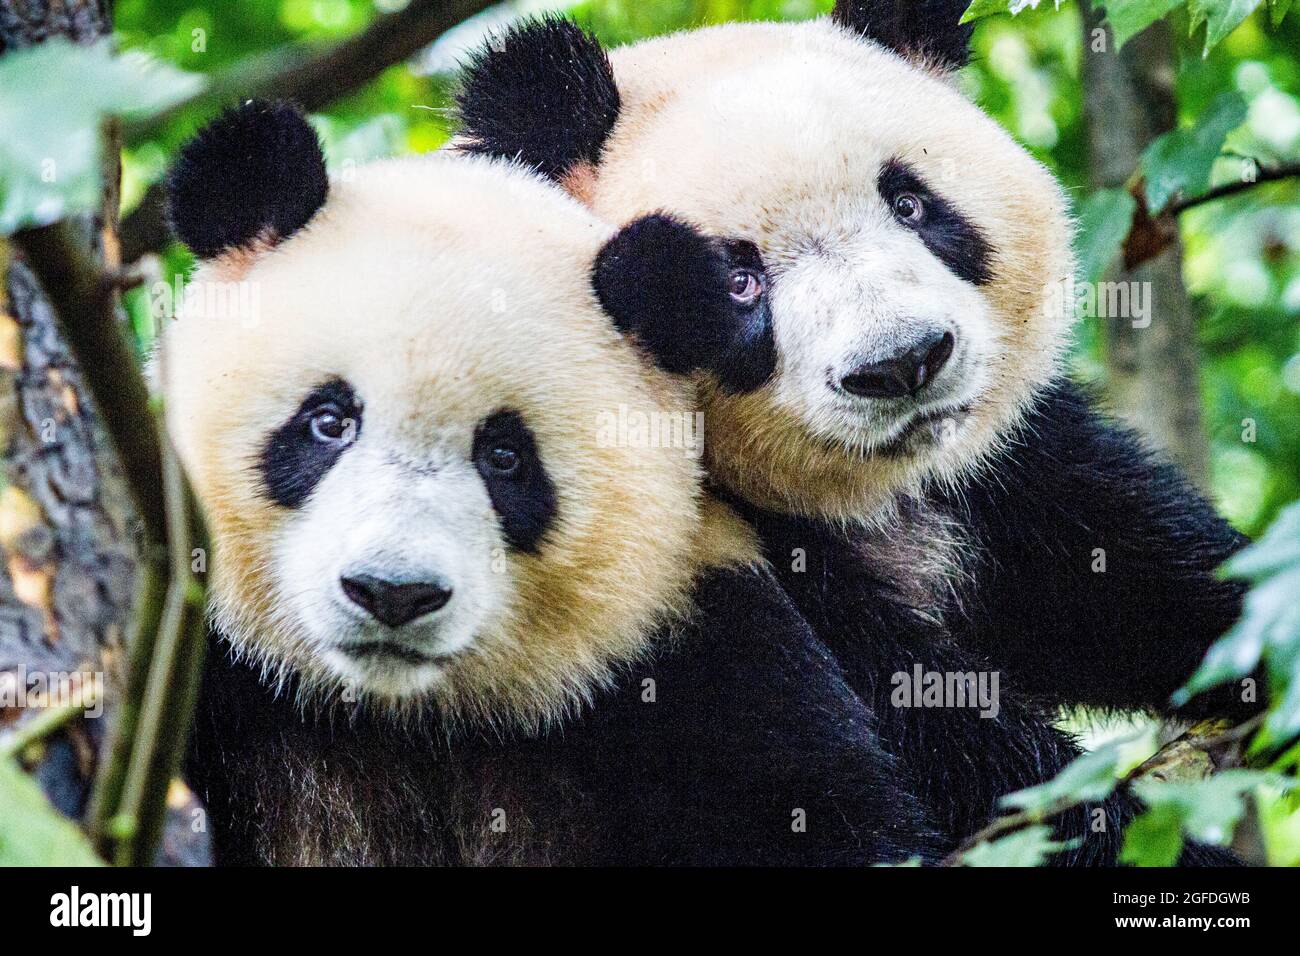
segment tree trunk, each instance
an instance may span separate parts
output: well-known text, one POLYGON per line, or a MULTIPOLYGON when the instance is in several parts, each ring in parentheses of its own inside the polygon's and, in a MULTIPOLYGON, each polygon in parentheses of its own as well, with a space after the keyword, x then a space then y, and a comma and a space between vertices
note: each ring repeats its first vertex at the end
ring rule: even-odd
MULTIPOLYGON (((0 678, 0 701, 22 706, 0 706, 0 728, 13 728, 39 717, 49 706, 69 703, 62 689, 75 689, 72 701, 83 714, 40 742, 39 752, 26 754, 28 766, 56 808, 75 819, 85 816, 92 780, 125 669, 124 633, 135 601, 138 522, 120 469, 82 377, 60 333, 52 304, 15 245, 0 237, 0 437, 4 453, 4 487, 0 494, 0 678), (61 688, 57 699, 32 692, 43 688, 61 688)), ((111 34, 111 0, 0 0, 0 56, 57 36, 88 44, 111 34)), ((102 134, 103 187, 98 211, 70 221, 106 273, 118 267, 118 231, 120 130, 108 123, 102 134)), ((169 820, 162 858, 168 862, 202 862, 207 858, 205 838, 189 827, 193 806, 187 794, 169 820)))
MULTIPOLYGON (((1140 283, 1151 309, 1149 327, 1137 327, 1130 317, 1102 319, 1108 374, 1107 392, 1115 410, 1174 458, 1199 486, 1207 484, 1208 446, 1202 422, 1195 312, 1182 281, 1182 245, 1176 240, 1157 257, 1128 272, 1114 266, 1112 280, 1140 283)), ((1093 187, 1123 188, 1138 166, 1142 152, 1156 137, 1176 127, 1174 40, 1169 25, 1160 20, 1129 41, 1118 53, 1109 30, 1096 25, 1101 17, 1085 5, 1082 80, 1089 145, 1090 180, 1093 187)))

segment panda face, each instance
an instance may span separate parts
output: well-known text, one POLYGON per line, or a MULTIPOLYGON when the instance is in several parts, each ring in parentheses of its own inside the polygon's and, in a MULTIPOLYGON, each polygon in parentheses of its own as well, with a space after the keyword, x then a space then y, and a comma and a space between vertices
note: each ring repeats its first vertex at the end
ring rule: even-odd
POLYGON ((943 79, 826 21, 788 26, 738 25, 616 49, 611 58, 623 97, 622 111, 596 167, 578 168, 568 182, 603 217, 618 221, 650 209, 666 209, 720 238, 753 243, 761 255, 778 356, 777 373, 759 393, 736 396, 718 388, 708 391, 710 467, 734 488, 761 503, 843 516, 860 514, 901 487, 928 477, 954 474, 982 456, 1015 417, 1035 386, 1050 376, 1066 339, 1066 315, 1050 292, 1069 274, 1068 231, 1060 190, 1044 170, 943 79))
POLYGON ((337 374, 310 389, 292 415, 267 436, 257 461, 265 496, 288 511, 274 547, 274 565, 289 613, 326 667, 344 682, 388 698, 403 698, 436 687, 449 664, 493 628, 500 629, 513 599, 510 574, 493 572, 509 550, 536 552, 557 511, 554 490, 525 419, 516 410, 485 411, 477 423, 463 416, 423 416, 405 394, 353 367, 367 393, 337 374))
POLYGON ((235 247, 204 260, 189 284, 183 314, 164 331, 158 362, 170 431, 203 504, 215 547, 211 592, 214 624, 236 650, 262 665, 272 679, 298 675, 298 688, 316 702, 369 701, 384 712, 405 712, 430 700, 451 715, 536 725, 581 700, 619 664, 642 654, 653 627, 685 608, 701 524, 699 459, 680 448, 611 441, 604 421, 621 413, 691 411, 690 387, 642 362, 599 306, 592 282, 592 265, 611 231, 568 197, 517 167, 486 160, 439 156, 373 164, 338 182, 305 228, 268 248, 235 247), (233 300, 254 304, 234 315, 220 305, 233 300))
MULTIPOLYGON (((609 52, 607 82, 617 90, 617 115, 596 144, 552 156, 553 143, 493 120, 493 106, 508 100, 509 59, 554 39, 556 24, 521 31, 512 43, 493 45, 471 71, 462 101, 468 148, 529 156, 541 152, 567 189, 612 223, 662 209, 726 243, 755 248, 777 353, 775 373, 761 389, 743 394, 704 380, 708 462, 713 476, 755 503, 835 517, 858 517, 927 478, 948 479, 979 461, 1007 434, 1037 388, 1053 375, 1067 339, 1067 314, 1059 291, 1072 270, 1063 193, 1048 173, 959 92, 940 68, 965 42, 964 27, 953 38, 912 34, 929 22, 956 24, 961 4, 927 0, 934 16, 905 17, 909 4, 840 2, 835 18, 797 24, 728 24, 646 41, 609 52)), ((568 37, 567 48, 585 50, 590 77, 605 54, 568 37)), ((557 97, 571 88, 557 80, 557 97)), ((545 105, 546 93, 527 94, 545 105)))

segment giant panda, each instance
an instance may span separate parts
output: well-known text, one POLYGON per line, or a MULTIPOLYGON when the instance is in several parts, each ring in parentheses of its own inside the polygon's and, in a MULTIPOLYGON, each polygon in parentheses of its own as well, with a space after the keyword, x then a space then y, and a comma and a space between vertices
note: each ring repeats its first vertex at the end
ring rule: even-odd
MULTIPOLYGON (((562 192, 517 164, 447 155, 374 162, 329 180, 314 131, 293 107, 254 100, 218 118, 185 146, 170 181, 171 222, 198 259, 179 317, 164 330, 155 361, 170 435, 202 504, 214 550, 210 593, 212 642, 187 772, 209 809, 218 861, 249 864, 844 864, 934 860, 942 845, 898 763, 879 748, 872 714, 757 557, 751 529, 701 495, 701 466, 689 448, 619 436, 605 417, 693 410, 687 386, 636 355, 599 302, 640 302, 632 310, 667 307, 637 294, 641 267, 656 267, 656 249, 638 250, 630 270, 609 259, 617 235, 562 192)), ((702 280, 674 303, 723 330, 729 325, 728 273, 717 246, 681 227, 671 248, 702 280)))
MULTIPOLYGON (((1080 751, 1051 721, 1060 706, 1161 710, 1240 610, 1241 589, 1213 572, 1243 542, 1174 469, 1096 411, 1089 395, 1061 372, 1073 305, 1061 293, 1073 267, 1067 202, 1054 178, 956 89, 952 74, 965 62, 971 28, 958 24, 966 0, 840 0, 830 17, 802 23, 732 23, 652 39, 608 52, 574 24, 553 17, 527 22, 492 40, 467 63, 460 99, 460 149, 528 162, 613 223, 658 212, 704 230, 728 251, 745 348, 701 348, 687 314, 624 327, 670 372, 697 371, 706 423, 706 460, 713 485, 753 522, 788 592, 882 718, 882 737, 921 779, 931 810, 959 837, 986 825, 1001 794, 1053 776, 1080 751), (896 693, 915 669, 943 674, 997 671, 1002 713, 984 721, 969 710, 899 708, 896 693), (775 372, 756 386, 746 365, 774 353, 775 372)), ((1060 833, 1083 842, 1061 862, 1113 862, 1120 825, 1134 807, 1124 796, 1059 822, 1060 833)), ((1239 716, 1258 706, 1234 689, 1198 698, 1184 713, 1239 716)))

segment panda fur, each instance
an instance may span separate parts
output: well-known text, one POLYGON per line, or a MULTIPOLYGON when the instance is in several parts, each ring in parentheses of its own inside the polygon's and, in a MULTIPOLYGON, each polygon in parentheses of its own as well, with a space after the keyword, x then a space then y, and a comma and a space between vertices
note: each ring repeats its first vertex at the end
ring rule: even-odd
MULTIPOLYGON (((172 223, 200 258, 181 316, 164 331, 156 362, 170 432, 203 507, 213 543, 212 640, 187 773, 210 810, 219 861, 246 864, 666 864, 869 863, 935 859, 939 845, 902 768, 878 746, 873 715, 758 558, 751 529, 701 493, 701 465, 681 449, 602 441, 597 424, 602 411, 694 409, 688 384, 643 362, 600 308, 662 308, 630 297, 618 256, 640 266, 654 257, 530 171, 502 161, 446 155, 368 164, 331 183, 313 130, 293 107, 252 101, 217 119, 185 147, 170 182, 172 223)), ((674 258, 719 279, 676 307, 725 326, 731 306, 713 245, 676 226, 674 258)))
MULTIPOLYGON (((1061 289, 1073 270, 1067 202, 1052 176, 956 89, 952 73, 965 62, 971 27, 958 26, 963 0, 841 0, 831 18, 802 23, 732 23, 656 38, 607 52, 575 25, 553 18, 523 24, 485 47, 468 65, 460 98, 463 151, 516 157, 545 171, 611 223, 663 210, 716 238, 743 272, 758 255, 767 288, 754 313, 771 326, 778 370, 759 388, 737 389, 725 383, 737 353, 660 354, 684 332, 680 327, 626 327, 669 371, 695 364, 706 421, 706 459, 712 482, 755 525, 779 578, 882 721, 882 738, 927 788, 927 804, 956 841, 989 821, 1001 793, 1050 778, 1080 752, 1075 741, 1050 724, 1059 706, 1170 711, 1169 698, 1240 611, 1241 588, 1214 575, 1218 565, 1244 543, 1182 477, 1096 410, 1090 395, 1062 375, 1071 315, 1061 289), (928 671, 999 671, 1004 720, 980 720, 971 711, 900 710, 889 703, 890 678, 919 660, 928 671), (920 395, 862 399, 842 393, 858 363, 905 348, 925 330, 956 332, 952 356, 920 395), (902 195, 919 200, 924 217, 910 225, 898 218, 902 195), (542 132, 575 116, 573 140, 548 140, 542 132), (1106 572, 1092 569, 1104 551, 1106 572)), ((1058 828, 1083 844, 1060 862, 1114 862, 1119 828, 1134 806, 1122 795, 1101 808, 1113 825, 1098 834, 1081 814, 1058 828)), ((1198 697, 1183 713, 1241 716, 1257 708, 1232 688, 1198 697)), ((1231 862, 1210 849, 1192 847, 1186 859, 1231 862)))

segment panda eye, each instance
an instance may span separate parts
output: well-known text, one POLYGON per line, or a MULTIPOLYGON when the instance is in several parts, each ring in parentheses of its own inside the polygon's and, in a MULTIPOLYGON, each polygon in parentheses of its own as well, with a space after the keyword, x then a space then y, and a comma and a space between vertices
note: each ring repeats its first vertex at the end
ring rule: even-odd
POLYGON ((502 476, 509 476, 515 474, 520 468, 521 458, 518 451, 508 445, 499 445, 491 449, 487 456, 487 465, 495 473, 502 476))
POLYGON ((761 254, 753 242, 742 239, 733 239, 726 242, 724 247, 732 267, 728 279, 728 291, 734 302, 746 307, 752 307, 763 295, 766 287, 765 270, 761 254))
POLYGON ((762 296, 764 289, 762 278, 751 269, 737 269, 732 271, 729 281, 729 292, 733 300, 742 305, 748 306, 753 304, 762 296))
POLYGON ((336 444, 349 443, 355 436, 355 421, 345 416, 338 406, 330 404, 319 407, 311 414, 310 423, 311 434, 315 440, 324 444, 336 444))
POLYGON ((924 217, 924 207, 922 201, 916 194, 909 192, 904 192, 895 197, 893 201, 893 212, 898 219, 906 224, 913 225, 918 224, 924 217))

